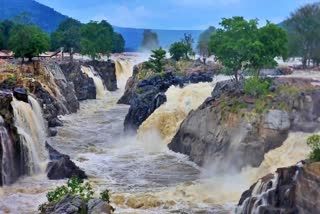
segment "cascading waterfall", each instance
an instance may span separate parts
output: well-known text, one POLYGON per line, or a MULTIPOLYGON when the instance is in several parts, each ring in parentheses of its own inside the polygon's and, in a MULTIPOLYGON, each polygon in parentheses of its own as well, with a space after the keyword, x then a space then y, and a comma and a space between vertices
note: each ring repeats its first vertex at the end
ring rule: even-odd
POLYGON ((16 173, 14 163, 15 162, 14 157, 14 148, 13 143, 8 133, 6 128, 4 126, 4 121, 2 117, 0 115, 0 140, 2 152, 1 168, 2 182, 3 185, 8 185, 14 182, 14 181, 16 177, 16 173))
POLYGON ((131 77, 133 72, 133 68, 134 64, 127 60, 117 59, 116 61, 115 59, 116 72, 117 82, 118 88, 123 89, 125 89, 126 83, 130 76, 131 77))
POLYGON ((165 143, 169 144, 176 133, 181 123, 186 117, 190 111, 196 109, 210 96, 213 89, 216 83, 229 78, 222 76, 217 76, 214 82, 208 83, 204 83, 192 84, 188 85, 183 88, 176 86, 172 86, 167 90, 166 94, 167 98, 167 102, 162 105, 157 109, 143 123, 140 127, 137 134, 141 137, 146 133, 154 131, 160 132, 159 133, 165 143))
POLYGON ((92 67, 81 66, 81 68, 82 72, 86 74, 91 78, 93 79, 96 89, 96 94, 98 98, 103 98, 106 94, 106 90, 102 80, 99 74, 96 73, 92 67))
POLYGON ((19 133, 22 145, 21 147, 22 149, 21 154, 26 162, 28 169, 28 174, 35 174, 43 171, 47 160, 48 160, 48 154, 45 148, 46 134, 46 128, 42 113, 41 108, 39 104, 33 97, 29 96, 29 100, 30 104, 20 101, 14 98, 11 104, 13 108, 15 125, 19 133))

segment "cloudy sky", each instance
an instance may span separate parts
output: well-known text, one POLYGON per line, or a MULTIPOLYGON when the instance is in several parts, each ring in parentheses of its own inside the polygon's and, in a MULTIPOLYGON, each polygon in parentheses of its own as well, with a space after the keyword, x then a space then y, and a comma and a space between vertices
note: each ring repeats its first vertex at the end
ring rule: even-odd
POLYGON ((161 29, 204 29, 211 25, 217 25, 220 21, 222 17, 229 17, 239 15, 248 18, 257 18, 263 22, 267 20, 278 23, 289 16, 289 14, 303 4, 318 1, 310 0, 36 0, 39 2, 49 6, 62 13, 77 19, 83 22, 87 22, 91 20, 99 20, 104 19, 108 20, 111 24, 124 27, 146 28, 161 29))

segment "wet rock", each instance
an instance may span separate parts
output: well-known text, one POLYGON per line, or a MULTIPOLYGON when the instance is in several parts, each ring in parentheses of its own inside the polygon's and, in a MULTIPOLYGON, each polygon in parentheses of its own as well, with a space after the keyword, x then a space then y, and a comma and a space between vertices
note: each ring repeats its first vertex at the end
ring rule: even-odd
POLYGON ((82 72, 81 67, 84 63, 73 61, 75 62, 66 63, 62 63, 60 66, 68 81, 72 82, 74 86, 75 92, 78 99, 80 101, 88 99, 96 99, 96 88, 93 79, 89 77, 85 74, 82 72))
POLYGON ((48 132, 49 137, 53 137, 57 135, 58 132, 56 128, 50 128, 49 127, 48 132))
POLYGON ((28 93, 25 88, 21 87, 17 87, 19 88, 15 88, 13 91, 13 94, 16 99, 20 101, 22 101, 28 103, 28 93))
POLYGON ((237 212, 242 214, 251 213, 320 213, 320 205, 318 202, 320 199, 320 163, 309 163, 303 166, 300 162, 299 164, 291 167, 276 169, 277 176, 273 175, 269 175, 262 178, 260 182, 255 183, 257 184, 252 185, 250 189, 243 193, 238 205, 237 212), (253 192, 254 189, 261 190, 257 192, 253 192), (258 188, 257 185, 260 187, 264 186, 266 188, 258 188))
POLYGON ((75 163, 71 161, 69 156, 67 155, 62 154, 53 148, 50 144, 46 143, 46 148, 48 149, 51 162, 49 162, 47 168, 46 173, 47 171, 47 177, 52 180, 57 180, 61 179, 70 178, 73 176, 75 176, 82 180, 87 178, 87 176, 84 171, 79 168, 79 167, 75 165, 75 163))
POLYGON ((100 199, 93 199, 88 202, 88 214, 111 214, 113 211, 113 207, 111 206, 106 202, 100 199))
POLYGON ((313 132, 320 129, 320 124, 318 120, 320 116, 320 109, 317 107, 320 102, 320 88, 312 85, 310 80, 290 78, 275 78, 272 84, 276 89, 278 94, 265 98, 268 105, 265 112, 257 113, 255 110, 257 101, 254 102, 246 99, 241 87, 236 87, 234 81, 224 81, 218 83, 212 93, 212 97, 207 99, 197 110, 190 112, 186 119, 182 122, 178 131, 169 145, 170 150, 188 155, 192 161, 200 165, 204 165, 207 163, 217 163, 217 170, 222 170, 229 167, 239 170, 246 166, 258 167, 264 159, 264 154, 273 149, 281 146, 290 131, 294 131, 313 132), (280 87, 287 87, 295 93, 289 94, 278 92, 280 87), (245 105, 239 109, 234 110, 234 103, 245 103, 245 105))
POLYGON ((49 119, 48 124, 49 128, 58 127, 59 127, 63 126, 63 122, 57 118, 54 118, 50 120, 49 119))
MULTIPOLYGON (((168 72, 163 75, 156 75, 151 77, 147 79, 140 80, 137 84, 134 93, 131 98, 130 103, 130 108, 124 123, 125 131, 131 131, 135 132, 144 121, 159 107, 166 102, 166 98, 165 93, 170 86, 182 86, 187 83, 209 82, 212 81, 212 74, 204 72, 204 73, 191 74, 184 77, 180 77, 175 74, 171 72, 168 72)), ((126 98, 122 98, 125 100, 126 98)))
POLYGON ((95 61, 90 61, 85 63, 86 65, 91 66, 93 67, 96 72, 98 72, 102 79, 102 80, 108 91, 113 91, 117 90, 117 83, 116 74, 115 63, 110 60, 108 61, 99 61, 93 60, 95 61))
POLYGON ((84 201, 83 202, 79 196, 66 195, 61 201, 53 204, 47 204, 43 209, 41 212, 41 213, 46 214, 70 214, 87 213, 87 205, 84 201))

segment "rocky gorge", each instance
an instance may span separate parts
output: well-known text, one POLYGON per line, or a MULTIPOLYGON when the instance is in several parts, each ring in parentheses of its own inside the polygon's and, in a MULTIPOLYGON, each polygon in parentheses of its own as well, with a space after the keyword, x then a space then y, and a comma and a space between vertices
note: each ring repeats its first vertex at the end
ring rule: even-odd
MULTIPOLYGON (((318 165, 309 161, 293 164, 307 158, 308 149, 304 138, 295 133, 318 133, 320 124, 320 113, 317 107, 320 101, 319 79, 288 76, 266 78, 269 84, 265 95, 248 94, 244 81, 238 85, 228 77, 216 75, 220 67, 214 64, 204 65, 196 61, 188 63, 184 72, 169 64, 166 72, 149 75, 140 63, 133 67, 122 61, 90 62, 75 61, 71 62, 46 62, 24 65, 23 71, 17 68, 7 67, 5 80, 0 84, 1 91, 0 150, 1 181, 4 188, 0 190, 0 211, 9 209, 13 213, 33 213, 35 200, 38 205, 44 201, 45 194, 61 184, 60 180, 74 176, 91 182, 95 191, 110 189, 112 193, 110 200, 118 213, 160 213, 175 212, 182 213, 299 213, 305 210, 315 214, 319 207, 311 203, 309 190, 313 192, 312 197, 318 197, 318 165), (30 136, 33 143, 41 146, 33 153, 26 152, 31 149, 20 136, 30 136), (126 72, 130 77, 125 88, 119 88, 120 72, 126 72), (35 129, 25 134, 21 130, 28 130, 22 121, 33 120, 35 129), (37 178, 36 170, 44 171, 47 179, 37 178), (9 205, 14 199, 20 202, 18 209, 9 205), (40 164, 32 165, 28 158, 38 158, 40 164), (29 182, 35 190, 25 190, 25 182, 29 182), (31 115, 17 123, 17 116, 31 115), (9 168, 20 169, 7 174, 9 168), (22 192, 21 200, 15 197, 22 192), (47 133, 39 131, 42 126, 47 133), (43 139, 43 135, 52 137, 43 139)), ((42 213, 112 213, 113 208, 96 194, 89 200, 84 201, 80 196, 68 195, 42 208, 42 213)))
MULTIPOLYGON (((96 87, 93 79, 81 71, 81 66, 92 66, 102 78, 106 87, 111 90, 117 90, 115 64, 111 62, 83 62, 63 63, 59 64, 55 62, 34 62, 30 64, 26 64, 19 67, 13 64, 6 64, 3 73, 8 76, 0 83, 1 93, 1 126, 3 130, 1 137, 0 158, 1 185, 14 183, 21 175, 34 173, 28 170, 30 164, 36 160, 27 155, 30 151, 31 147, 27 148, 24 142, 29 140, 24 138, 33 137, 39 130, 31 130, 30 134, 22 137, 20 135, 21 130, 16 128, 18 114, 31 114, 29 115, 22 115, 27 122, 43 123, 39 127, 35 124, 29 124, 32 128, 40 128, 44 135, 55 136, 57 132, 56 126, 64 126, 58 116, 77 112, 80 106, 79 101, 87 99, 96 99, 96 87), (16 103, 14 107, 21 108, 21 112, 15 112, 12 106, 14 101, 16 103)), ((49 161, 47 168, 48 178, 53 179, 58 179, 69 178, 74 175, 82 179, 87 177, 83 171, 81 170, 71 161, 69 156, 62 154, 56 150, 47 142, 39 142, 43 148, 46 147, 47 151, 41 151, 48 154, 49 161)), ((30 139, 31 141, 40 139, 30 139)))

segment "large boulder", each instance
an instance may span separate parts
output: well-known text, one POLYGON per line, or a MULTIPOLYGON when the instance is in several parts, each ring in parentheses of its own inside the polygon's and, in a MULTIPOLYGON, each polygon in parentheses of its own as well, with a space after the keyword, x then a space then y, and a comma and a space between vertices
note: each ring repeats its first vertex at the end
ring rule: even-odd
POLYGON ((318 107, 320 100, 320 91, 319 87, 313 86, 312 81, 301 79, 280 78, 273 80, 273 86, 275 89, 274 95, 264 98, 264 109, 258 113, 256 111, 258 101, 254 98, 248 98, 239 87, 235 87, 233 82, 229 81, 218 83, 212 93, 212 97, 208 98, 197 110, 190 112, 186 119, 182 123, 177 133, 169 145, 170 150, 188 155, 192 161, 200 165, 204 165, 207 163, 216 163, 217 170, 233 167, 236 171, 246 166, 258 167, 264 159, 264 154, 273 149, 281 146, 290 131, 305 131, 312 132, 320 128, 320 111, 318 107))
POLYGON ((73 82, 74 87, 76 95, 79 101, 85 100, 88 99, 96 99, 96 88, 93 79, 89 77, 85 74, 82 72, 81 67, 84 63, 73 61, 75 62, 66 63, 62 63, 60 66, 68 81, 73 82))
POLYGON ((16 87, 18 88, 14 88, 13 93, 14 96, 17 100, 22 101, 28 103, 28 93, 26 89, 22 87, 16 87))
POLYGON ((262 178, 256 183, 250 187, 250 189, 244 192, 238 204, 237 213, 241 214, 260 213, 276 214, 281 213, 287 214, 292 213, 320 213, 320 190, 320 163, 311 163, 304 165, 302 162, 297 165, 285 168, 281 168, 277 169, 276 173, 268 175, 262 178))
POLYGON ((67 155, 62 154, 56 150, 51 146, 47 143, 46 146, 49 152, 50 160, 52 160, 48 163, 47 170, 47 177, 52 180, 56 180, 68 178, 75 176, 82 180, 87 178, 87 176, 84 171, 79 168, 79 167, 75 165, 75 163, 71 161, 70 157, 67 155))

